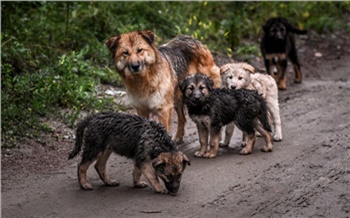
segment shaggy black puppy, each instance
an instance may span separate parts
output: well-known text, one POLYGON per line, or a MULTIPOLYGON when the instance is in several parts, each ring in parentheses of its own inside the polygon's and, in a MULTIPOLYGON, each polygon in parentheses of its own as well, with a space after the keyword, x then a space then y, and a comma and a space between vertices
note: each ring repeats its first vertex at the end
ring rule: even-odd
POLYGON ((261 41, 260 47, 261 51, 264 61, 267 73, 275 78, 279 89, 283 90, 286 89, 286 76, 285 74, 287 66, 287 60, 289 59, 292 63, 294 68, 295 76, 295 83, 302 83, 302 76, 296 48, 293 33, 298 34, 305 34, 308 32, 305 30, 301 30, 295 27, 287 21, 287 19, 280 17, 275 18, 269 18, 263 26, 264 34, 261 41), (275 65, 277 68, 277 75, 275 75, 273 66, 275 65))
POLYGON ((237 90, 223 89, 217 89, 213 88, 213 81, 204 74, 198 73, 194 75, 186 77, 180 84, 180 88, 183 93, 190 117, 197 125, 201 149, 194 154, 198 157, 212 158, 216 157, 219 144, 220 136, 222 127, 233 122, 244 134, 244 139, 246 146, 242 149, 241 154, 247 154, 251 153, 256 138, 255 129, 266 139, 266 146, 263 147, 262 151, 272 151, 273 147, 272 143, 271 130, 267 117, 267 112, 265 100, 255 91, 242 89, 237 90), (208 139, 210 134, 210 149, 207 153, 208 139))
POLYGON ((147 184, 141 180, 142 173, 148 180, 156 192, 165 193, 166 191, 159 182, 158 177, 162 179, 167 189, 171 193, 177 193, 179 188, 182 175, 186 165, 190 165, 190 161, 178 148, 176 144, 167 133, 162 125, 156 122, 134 115, 122 113, 109 112, 105 113, 100 113, 87 117, 78 124, 75 147, 69 155, 69 159, 73 158, 79 153, 83 146, 82 158, 78 166, 78 177, 81 188, 85 190, 92 190, 93 188, 91 184, 87 182, 86 173, 88 168, 92 162, 96 160, 95 168, 103 182, 109 186, 117 186, 119 184, 111 180, 106 171, 106 164, 108 159, 112 152, 134 160, 134 166, 133 175, 134 187, 141 188, 147 187, 147 184))

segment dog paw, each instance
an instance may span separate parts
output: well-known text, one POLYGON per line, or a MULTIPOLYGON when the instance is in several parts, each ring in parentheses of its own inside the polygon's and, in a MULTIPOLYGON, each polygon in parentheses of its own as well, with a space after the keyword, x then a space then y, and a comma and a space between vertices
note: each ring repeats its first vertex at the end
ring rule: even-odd
POLYGON ((139 183, 134 183, 134 188, 138 188, 141 189, 148 187, 148 184, 146 182, 142 181, 139 183))
POLYGON ((174 139, 175 143, 179 145, 184 143, 184 140, 179 138, 176 138, 174 139))
POLYGON ((159 194, 167 194, 168 192, 169 191, 165 189, 161 189, 157 190, 155 188, 155 192, 159 194))
POLYGON ((205 158, 207 158, 211 159, 216 157, 218 155, 208 152, 202 156, 205 158))
POLYGON ((240 151, 241 156, 242 155, 247 155, 252 153, 253 152, 249 149, 246 148, 246 147, 244 148, 240 151))
POLYGON ((273 138, 273 140, 277 142, 282 141, 282 136, 278 135, 274 135, 273 138))
POLYGON ((272 147, 270 147, 264 146, 261 150, 261 151, 266 152, 272 152, 272 147))
POLYGON ((89 183, 84 183, 86 184, 80 184, 81 189, 87 191, 89 191, 93 190, 93 186, 89 183))
POLYGON ((246 147, 246 142, 241 142, 241 146, 242 148, 246 147))
POLYGON ((302 83, 302 80, 300 79, 294 79, 294 83, 298 84, 302 83))
POLYGON ((223 142, 220 142, 219 145, 219 147, 228 147, 230 145, 223 142))
POLYGON ((113 180, 112 180, 107 183, 104 184, 107 186, 118 186, 121 184, 113 180))
POLYGON ((199 151, 198 151, 194 153, 194 156, 197 157, 203 157, 204 153, 203 153, 199 151))

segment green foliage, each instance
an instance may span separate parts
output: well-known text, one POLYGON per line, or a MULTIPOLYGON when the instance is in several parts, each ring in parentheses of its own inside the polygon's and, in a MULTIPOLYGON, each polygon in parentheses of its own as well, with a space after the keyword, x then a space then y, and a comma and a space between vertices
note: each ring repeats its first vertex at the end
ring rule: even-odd
POLYGON ((339 21, 343 13, 350 10, 350 2, 208 2, 204 1, 194 2, 63 2, 39 1, 35 2, 1 2, 1 69, 2 131, 2 137, 7 141, 26 135, 29 129, 39 130, 48 129, 46 125, 40 122, 40 117, 47 116, 62 109, 70 112, 61 116, 66 122, 73 124, 81 110, 106 110, 110 109, 119 110, 113 104, 111 99, 97 97, 97 87, 102 83, 121 86, 121 80, 115 71, 110 54, 104 43, 109 37, 130 31, 148 29, 153 31, 157 34, 156 43, 160 44, 179 34, 188 34, 197 38, 218 54, 237 55, 247 59, 259 54, 257 42, 261 35, 261 25, 269 18, 273 16, 282 16, 287 18, 293 23, 302 28, 312 29, 320 32, 329 31, 345 27, 339 21))

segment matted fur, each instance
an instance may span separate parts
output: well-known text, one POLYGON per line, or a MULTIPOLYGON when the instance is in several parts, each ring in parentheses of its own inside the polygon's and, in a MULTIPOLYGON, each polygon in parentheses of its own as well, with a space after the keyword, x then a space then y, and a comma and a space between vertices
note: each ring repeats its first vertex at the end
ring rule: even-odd
POLYGON ((263 26, 264 34, 261 41, 260 47, 262 55, 263 56, 266 69, 266 71, 269 75, 273 76, 277 83, 279 89, 284 90, 286 89, 286 76, 287 62, 288 58, 292 63, 295 71, 295 76, 294 83, 302 83, 302 75, 296 49, 295 44, 293 33, 298 34, 305 34, 308 32, 305 30, 301 30, 295 27, 287 21, 287 19, 280 17, 276 18, 269 18, 263 26), (274 73, 274 66, 278 67, 277 68, 277 74, 274 73))
POLYGON ((150 121, 144 118, 135 115, 111 112, 106 113, 100 113, 90 116, 79 122, 76 134, 76 140, 75 147, 69 155, 69 159, 74 158, 80 151, 83 147, 82 159, 78 165, 78 180, 82 189, 87 190, 92 190, 93 186, 87 181, 86 174, 90 165, 96 160, 95 168, 101 179, 106 185, 111 186, 120 185, 108 177, 106 170, 106 164, 108 159, 112 152, 128 158, 134 160, 134 166, 133 175, 134 187, 139 188, 147 187, 147 184, 140 179, 142 174, 146 177, 156 192, 165 193, 166 191, 159 182, 158 177, 162 179, 167 189, 171 193, 177 193, 179 188, 182 175, 186 166, 191 163, 183 152, 179 151, 178 147, 165 130, 162 125, 154 121, 150 121))
POLYGON ((183 98, 178 88, 178 82, 188 75, 199 71, 202 72, 214 80, 215 87, 219 87, 221 83, 219 68, 215 64, 210 52, 203 44, 193 37, 185 35, 178 36, 162 46, 157 47, 154 42, 155 34, 150 31, 133 31, 135 32, 126 33, 113 37, 106 41, 106 45, 111 51, 117 71, 121 76, 124 82, 127 93, 131 101, 132 106, 137 110, 138 115, 148 118, 150 114, 156 115, 160 123, 164 125, 165 129, 169 132, 170 128, 173 108, 174 106, 178 116, 178 126, 175 138, 176 143, 183 143, 184 130, 186 119, 185 119, 183 98))
MULTIPOLYGON (((254 67, 246 63, 242 62, 243 63, 231 63, 223 65, 220 69, 221 78, 223 87, 231 89, 246 89, 255 90, 265 99, 268 111, 271 115, 274 127, 274 135, 273 137, 275 141, 281 141, 282 137, 281 120, 280 115, 278 97, 278 89, 275 81, 270 75, 258 73, 254 73, 254 67)), ((225 140, 223 145, 229 145, 231 133, 227 131, 225 140)))
POLYGON ((271 131, 267 116, 267 111, 264 99, 255 91, 251 90, 241 89, 237 90, 213 88, 213 81, 204 74, 199 73, 186 77, 180 85, 180 88, 183 93, 190 117, 197 125, 201 149, 194 154, 198 157, 212 158, 216 157, 219 145, 221 130, 223 126, 233 123, 242 130, 246 144, 245 148, 241 150, 240 154, 251 154, 256 138, 255 130, 257 131, 266 139, 266 144, 262 150, 265 151, 272 151, 273 147, 270 132, 271 131), (209 136, 210 138, 209 144, 210 148, 207 152, 209 136))

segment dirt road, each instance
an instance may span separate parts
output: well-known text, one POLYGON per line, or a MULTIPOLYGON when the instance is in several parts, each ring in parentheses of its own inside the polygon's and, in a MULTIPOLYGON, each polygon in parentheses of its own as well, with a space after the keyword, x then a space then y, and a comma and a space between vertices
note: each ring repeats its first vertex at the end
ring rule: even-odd
POLYGON ((289 73, 288 90, 279 93, 284 140, 274 144, 274 152, 264 153, 260 151, 264 141, 259 138, 251 155, 245 156, 239 155, 241 133, 236 129, 229 148, 220 149, 218 157, 212 160, 196 158, 192 155, 199 147, 197 131, 192 121, 188 120, 185 142, 180 148, 190 157, 192 164, 186 169, 179 192, 176 196, 156 194, 149 188, 139 190, 132 188, 132 161, 113 155, 108 163, 110 175, 120 183, 120 187, 105 187, 92 167, 87 175, 96 189, 89 192, 80 190, 76 176, 77 159, 66 161, 67 155, 73 146, 72 140, 58 140, 46 143, 46 148, 38 154, 39 150, 32 148, 22 149, 22 161, 20 166, 10 160, 11 154, 2 154, 2 217, 177 217, 350 217, 350 48, 347 38, 337 40, 338 44, 331 41, 326 45, 322 43, 322 38, 310 38, 299 41, 304 82, 299 85, 292 83, 292 73, 289 73), (49 157, 45 152, 51 143, 61 145, 49 157), (321 52, 324 57, 314 57, 315 52, 321 52), (32 162, 24 157, 33 158, 32 162))

